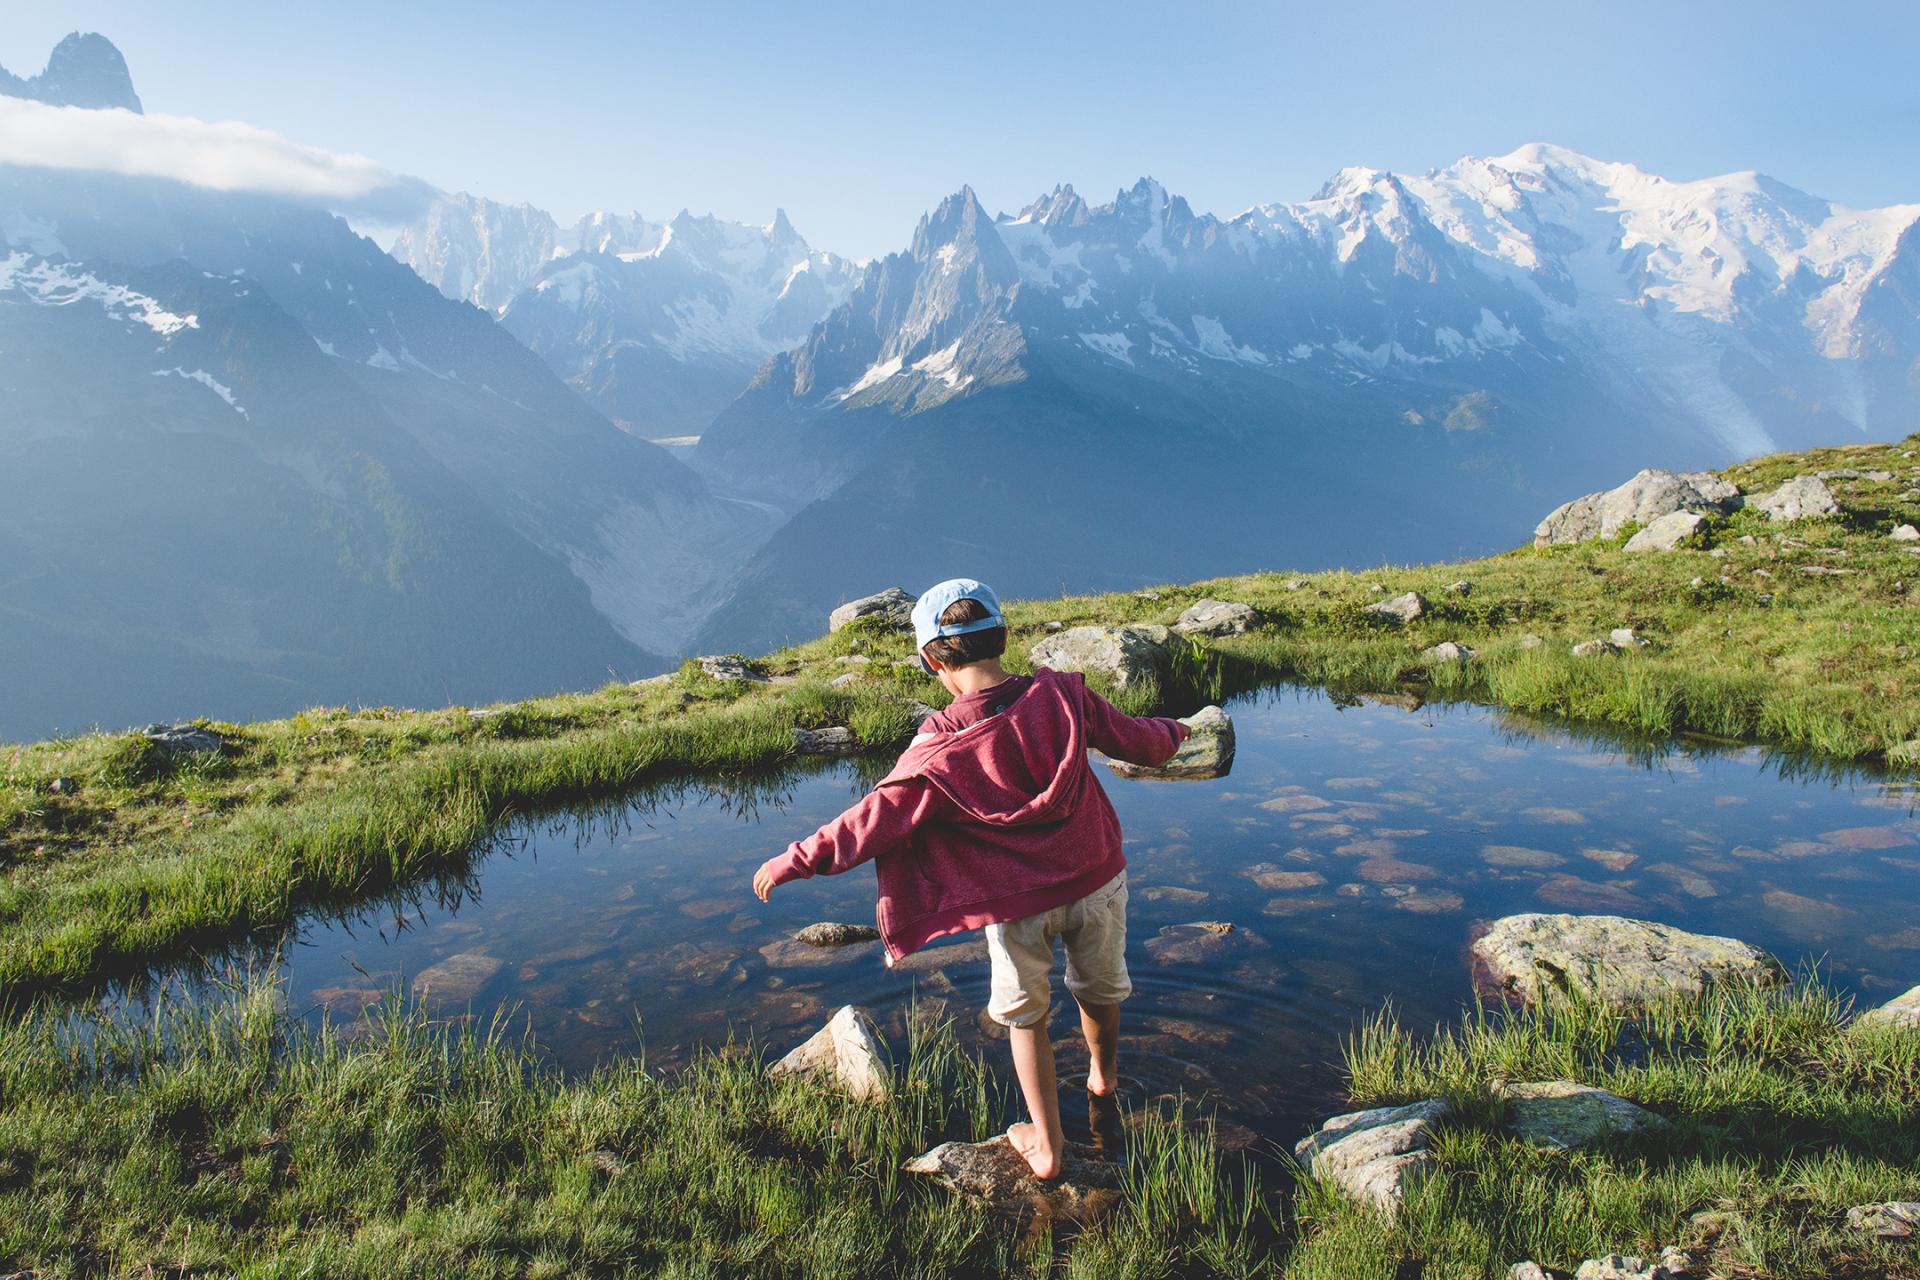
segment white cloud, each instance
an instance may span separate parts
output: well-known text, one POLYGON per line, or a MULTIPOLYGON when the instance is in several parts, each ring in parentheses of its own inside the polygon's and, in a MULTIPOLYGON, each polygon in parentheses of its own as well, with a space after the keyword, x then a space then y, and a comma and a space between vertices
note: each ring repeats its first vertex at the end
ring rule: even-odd
POLYGON ((164 178, 211 189, 275 194, 366 217, 404 219, 436 193, 428 183, 384 168, 366 157, 334 153, 295 143, 266 130, 238 122, 208 122, 188 117, 54 106, 0 95, 0 163, 164 178))

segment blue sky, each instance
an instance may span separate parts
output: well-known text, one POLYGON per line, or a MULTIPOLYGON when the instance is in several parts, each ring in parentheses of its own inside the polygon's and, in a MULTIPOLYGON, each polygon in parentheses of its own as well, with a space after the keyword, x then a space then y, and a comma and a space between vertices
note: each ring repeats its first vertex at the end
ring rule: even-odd
POLYGON ((1682 179, 1751 168, 1855 206, 1920 201, 1920 3, 1896 3, 1374 3, 1362 18, 1333 5, 1021 4, 456 4, 329 0, 328 4, 115 0, 28 4, 0 5, 0 65, 31 75, 68 29, 98 29, 122 47, 149 111, 247 121, 317 147, 358 153, 441 186, 545 206, 565 218, 598 207, 665 217, 680 208, 763 222, 779 204, 816 245, 864 257, 904 246, 921 211, 969 181, 990 208, 1014 208, 1061 180, 1097 200, 1149 173, 1205 211, 1230 214, 1257 202, 1303 198, 1346 163, 1417 171, 1543 139, 1682 179))

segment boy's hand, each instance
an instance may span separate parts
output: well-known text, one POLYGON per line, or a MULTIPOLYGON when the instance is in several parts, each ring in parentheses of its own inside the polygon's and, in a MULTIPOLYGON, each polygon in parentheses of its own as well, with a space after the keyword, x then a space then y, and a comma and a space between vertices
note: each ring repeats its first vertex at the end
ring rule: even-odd
POLYGON ((768 901, 770 893, 777 886, 771 871, 768 865, 764 864, 756 870, 752 884, 753 891, 760 901, 764 902, 768 901))

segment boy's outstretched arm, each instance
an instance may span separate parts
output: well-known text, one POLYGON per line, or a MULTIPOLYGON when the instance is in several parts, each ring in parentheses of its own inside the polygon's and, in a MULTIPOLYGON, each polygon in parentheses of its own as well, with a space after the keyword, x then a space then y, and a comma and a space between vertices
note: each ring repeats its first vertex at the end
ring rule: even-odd
POLYGON ((1089 744, 1109 757, 1145 767, 1156 767, 1168 762, 1191 733, 1188 727, 1176 719, 1165 717, 1137 717, 1126 715, 1090 688, 1086 690, 1087 702, 1086 726, 1089 744))
POLYGON ((880 786, 811 835, 790 845, 784 852, 769 859, 754 873, 753 890, 763 902, 774 888, 792 880, 846 872, 875 857, 907 846, 915 826, 935 816, 942 805, 949 803, 938 789, 918 778, 880 786))

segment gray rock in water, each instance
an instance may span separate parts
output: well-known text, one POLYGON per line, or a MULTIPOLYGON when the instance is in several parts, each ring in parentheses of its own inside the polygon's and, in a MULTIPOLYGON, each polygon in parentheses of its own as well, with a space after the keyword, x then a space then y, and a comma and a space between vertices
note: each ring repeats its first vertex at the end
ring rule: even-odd
POLYGON ((1198 601, 1183 612, 1173 625, 1173 630, 1181 634, 1217 637, 1244 633, 1257 624, 1258 616, 1255 610, 1243 603, 1209 600, 1198 601))
POLYGON ((1916 1029, 1920 1029, 1920 984, 1885 1004, 1862 1013, 1856 1021, 1868 1025, 1888 1025, 1916 1029))
POLYGON ((752 670, 743 658, 737 655, 707 655, 694 659, 702 671, 715 680, 755 683, 769 683, 768 677, 752 670))
POLYGON ((1476 652, 1471 648, 1453 641, 1446 641, 1423 650, 1421 656, 1428 661, 1441 662, 1464 662, 1472 659, 1476 652))
POLYGON ((182 755, 202 753, 222 754, 228 746, 228 740, 218 732, 189 724, 153 724, 144 729, 144 736, 156 744, 169 755, 182 755))
POLYGON ((1355 1198, 1389 1213, 1397 1211, 1410 1185, 1430 1171, 1435 1158, 1431 1150, 1432 1125, 1450 1112, 1445 1100, 1434 1099, 1399 1107, 1373 1109, 1331 1117, 1317 1132, 1295 1145, 1295 1154, 1310 1177, 1334 1183, 1355 1198))
POLYGON ((859 743, 850 729, 840 726, 833 726, 821 729, 795 728, 795 748, 800 754, 811 755, 842 756, 855 754, 859 749, 859 743))
POLYGON ((416 998, 431 998, 445 1007, 471 1004, 485 985, 503 966, 502 961, 479 950, 467 950, 448 957, 418 973, 411 984, 411 989, 416 998))
POLYGON ((867 619, 890 628, 905 628, 911 626, 911 611, 917 598, 898 587, 889 587, 883 591, 842 604, 831 612, 829 618, 829 632, 836 632, 856 621, 867 619))
POLYGON ((1812 476, 1799 476, 1785 482, 1770 492, 1749 498, 1748 506, 1763 512, 1774 522, 1789 522, 1794 520, 1831 517, 1838 514, 1839 507, 1831 491, 1824 481, 1812 476))
POLYGON ((1169 761, 1158 767, 1139 766, 1120 760, 1110 760, 1107 765, 1114 774, 1125 778, 1168 780, 1202 780, 1223 777, 1230 772, 1236 749, 1236 740, 1232 721, 1220 707, 1211 705, 1181 720, 1193 732, 1169 761))
POLYGON ((881 1039, 871 1017, 864 1009, 851 1005, 841 1007, 820 1030, 769 1068, 769 1074, 819 1082, 836 1088, 859 1100, 887 1097, 892 1092, 892 1075, 881 1039))
POLYGON ((904 1172, 932 1178, 951 1191, 977 1200, 999 1213, 1036 1226, 1060 1221, 1086 1226, 1098 1221, 1120 1203, 1122 1183, 1118 1165, 1088 1158, 1070 1147, 1059 1178, 1043 1181, 1035 1177, 1025 1160, 1003 1135, 981 1143, 946 1142, 902 1165, 904 1172))
POLYGON ((1398 624, 1402 624, 1413 621, 1425 615, 1429 609, 1428 602, 1418 592, 1407 592, 1390 599, 1365 606, 1365 612, 1398 624))
POLYGON ((1738 487, 1708 472, 1680 473, 1648 468, 1612 490, 1586 495, 1554 509, 1535 529, 1534 546, 1566 545, 1594 538, 1613 536, 1631 522, 1645 527, 1677 511, 1724 512, 1739 503, 1738 487))
POLYGON ((1655 551, 1664 552, 1676 550, 1705 524, 1705 517, 1694 511, 1683 510, 1669 513, 1658 518, 1634 534, 1626 543, 1624 550, 1630 553, 1655 551))
POLYGON ((794 935, 796 940, 813 947, 833 948, 880 940, 881 935, 875 926, 833 922, 820 922, 802 928, 794 935))
POLYGON ((1691 933, 1665 924, 1617 916, 1528 913, 1501 918, 1471 949, 1491 986, 1533 1004, 1560 994, 1575 994, 1623 1008, 1643 1007, 1674 997, 1693 997, 1720 983, 1771 985, 1786 981, 1785 969, 1768 952, 1736 939, 1691 933))
POLYGON ((1508 1100, 1507 1127, 1530 1146, 1552 1149, 1567 1149, 1588 1145, 1610 1136, 1660 1128, 1667 1124, 1662 1117, 1611 1092, 1567 1080, 1539 1082, 1516 1082, 1499 1085, 1495 1091, 1508 1100))
POLYGON ((1044 637, 1029 648, 1029 656, 1033 666, 1105 676, 1116 689, 1124 689, 1164 675, 1170 660, 1170 629, 1149 623, 1117 626, 1078 626, 1044 637))
POLYGON ((1857 1206, 1848 1210, 1847 1224, 1854 1229, 1868 1232, 1880 1238, 1891 1239, 1911 1238, 1920 1233, 1920 1202, 1906 1201, 1896 1201, 1857 1206))

